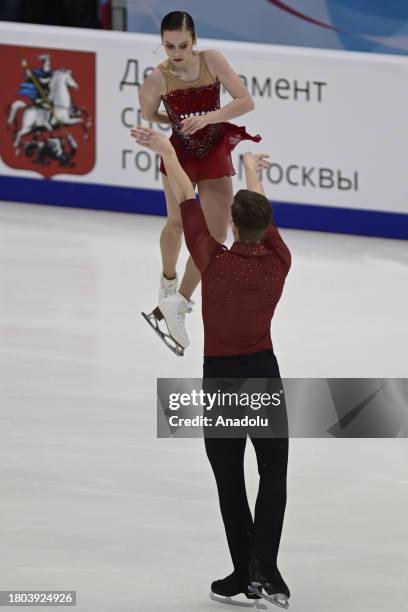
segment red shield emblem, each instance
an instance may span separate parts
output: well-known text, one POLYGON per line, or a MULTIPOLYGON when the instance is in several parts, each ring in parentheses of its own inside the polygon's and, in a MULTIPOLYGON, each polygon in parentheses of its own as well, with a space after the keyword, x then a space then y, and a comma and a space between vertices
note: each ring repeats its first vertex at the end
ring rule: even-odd
POLYGON ((95 163, 95 53, 8 45, 0 45, 0 56, 2 60, 2 85, 0 89, 0 155, 3 162, 11 168, 35 171, 47 178, 57 174, 85 174, 91 171, 95 163))

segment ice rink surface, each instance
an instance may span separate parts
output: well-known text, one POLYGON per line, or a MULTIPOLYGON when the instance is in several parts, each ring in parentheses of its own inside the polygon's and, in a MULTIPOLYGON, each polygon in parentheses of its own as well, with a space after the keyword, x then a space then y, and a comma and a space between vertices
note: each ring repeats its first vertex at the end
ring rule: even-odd
MULTIPOLYGON (((76 590, 79 612, 182 612, 228 610, 208 598, 209 583, 232 572, 212 474, 200 440, 156 439, 156 377, 201 377, 202 331, 199 290, 195 293, 196 309, 188 318, 191 344, 183 359, 175 357, 155 336, 139 314, 156 306, 160 262, 158 240, 163 218, 7 203, 0 203, 0 548, 1 590, 76 590)), ((291 439, 290 444, 287 509, 278 565, 292 592, 290 610, 305 612, 402 612, 407 607, 408 527, 408 440, 398 439, 291 439)), ((406 242, 330 234, 285 230, 281 231, 293 254, 293 264, 271 330, 283 377, 406 377, 408 360, 408 247, 406 242)), ((246 459, 249 496, 253 507, 257 486, 256 464, 251 443, 246 459)), ((180 263, 187 259, 184 246, 180 263)))

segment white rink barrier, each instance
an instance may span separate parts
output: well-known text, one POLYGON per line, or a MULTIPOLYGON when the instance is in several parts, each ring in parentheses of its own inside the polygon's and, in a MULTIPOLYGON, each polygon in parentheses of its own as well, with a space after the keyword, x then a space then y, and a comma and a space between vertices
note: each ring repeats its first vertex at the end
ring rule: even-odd
MULTIPOLYGON (((272 165, 264 175, 265 192, 273 202, 277 221, 280 226, 401 238, 408 238, 408 176, 405 147, 408 140, 408 57, 342 52, 200 39, 199 49, 216 48, 223 52, 232 66, 242 77, 254 99, 256 111, 232 121, 263 137, 261 143, 244 143, 233 152, 235 168, 234 189, 244 187, 241 155, 248 149, 270 153, 272 165)), ((0 22, 0 48, 3 79, 0 95, 0 199, 153 214, 166 214, 157 157, 152 152, 138 148, 129 136, 130 127, 142 124, 138 102, 138 89, 153 67, 165 59, 159 36, 40 26, 0 22), (41 92, 41 82, 45 84, 54 109, 51 113, 41 92), (28 71, 35 76, 35 84, 27 79, 28 71)), ((229 93, 222 92, 222 104, 229 102, 229 93)), ((170 126, 153 126, 168 133, 170 126)))

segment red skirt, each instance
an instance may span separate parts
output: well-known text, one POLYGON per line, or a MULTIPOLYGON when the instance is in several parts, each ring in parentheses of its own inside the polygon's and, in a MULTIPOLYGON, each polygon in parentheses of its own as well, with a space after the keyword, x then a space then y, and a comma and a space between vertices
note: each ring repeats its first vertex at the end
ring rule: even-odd
MULTIPOLYGON (((229 123, 222 123, 223 130, 223 134, 221 138, 215 142, 206 155, 200 158, 189 153, 184 147, 180 146, 178 138, 169 137, 173 144, 180 163, 192 182, 208 179, 214 179, 226 176, 232 176, 236 174, 232 163, 231 152, 240 141, 249 140, 254 142, 258 142, 262 139, 260 135, 252 136, 247 133, 244 126, 239 126, 229 123)), ((161 158, 160 171, 166 175, 165 167, 161 158)))

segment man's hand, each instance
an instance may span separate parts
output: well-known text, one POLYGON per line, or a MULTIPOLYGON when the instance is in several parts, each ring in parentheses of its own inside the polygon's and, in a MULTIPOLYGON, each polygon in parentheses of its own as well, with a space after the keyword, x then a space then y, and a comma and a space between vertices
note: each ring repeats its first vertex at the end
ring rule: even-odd
POLYGON ((265 196, 265 193, 260 180, 260 171, 264 168, 268 167, 271 163, 266 160, 270 156, 265 153, 254 154, 249 152, 243 155, 247 189, 265 196))
POLYGON ((246 152, 243 157, 245 167, 257 173, 259 173, 263 168, 267 168, 271 163, 267 161, 269 154, 263 153, 259 153, 255 154, 250 152, 246 152))
POLYGON ((168 138, 159 132, 148 128, 133 128, 130 133, 139 145, 147 148, 161 155, 168 153, 174 152, 173 146, 168 138))

